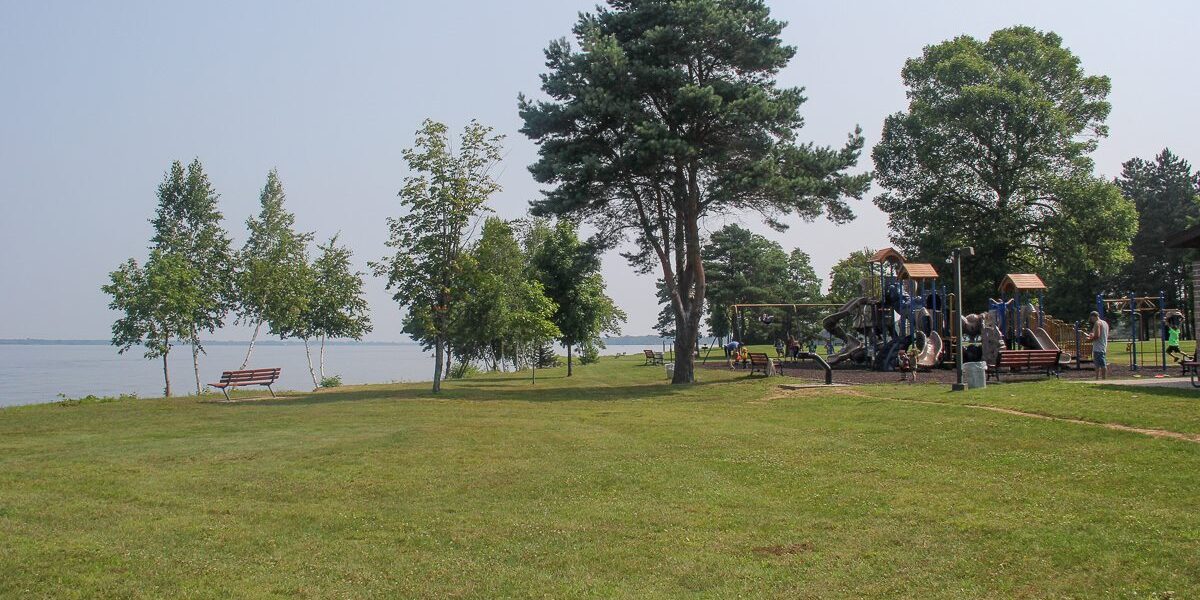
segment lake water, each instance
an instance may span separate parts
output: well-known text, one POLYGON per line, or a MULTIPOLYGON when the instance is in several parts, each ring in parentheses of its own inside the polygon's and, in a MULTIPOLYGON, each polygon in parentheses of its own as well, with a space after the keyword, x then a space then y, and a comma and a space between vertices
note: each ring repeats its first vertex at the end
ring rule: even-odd
MULTIPOLYGON (((58 401, 60 393, 70 398, 135 394, 141 397, 159 397, 163 393, 162 360, 146 360, 137 348, 121 356, 111 345, 0 345, 0 406, 58 401)), ((327 346, 326 375, 340 375, 344 384, 379 383, 432 380, 432 354, 424 352, 416 345, 370 345, 348 344, 327 346)), ((276 390, 307 390, 312 388, 303 345, 262 345, 255 348, 249 368, 282 367, 281 378, 276 390)), ((237 369, 244 357, 246 346, 212 345, 200 359, 201 384, 218 381, 223 370, 237 369)), ((189 347, 179 347, 172 351, 169 362, 173 393, 183 395, 196 392, 189 347)), ((609 344, 603 354, 640 353, 645 346, 628 346, 609 344)))

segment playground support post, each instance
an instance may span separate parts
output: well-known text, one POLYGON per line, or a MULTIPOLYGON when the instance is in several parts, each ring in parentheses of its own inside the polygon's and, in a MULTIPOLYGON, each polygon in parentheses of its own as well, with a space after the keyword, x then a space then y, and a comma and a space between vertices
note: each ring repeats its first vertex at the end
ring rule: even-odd
POLYGON ((961 261, 964 253, 968 256, 974 256, 974 247, 954 249, 952 256, 955 268, 956 304, 957 317, 954 321, 954 328, 956 332, 956 381, 952 386, 952 391, 962 391, 966 389, 963 380, 963 343, 962 320, 962 286, 961 261))
POLYGON ((1160 329, 1161 372, 1166 372, 1166 364, 1167 354, 1166 350, 1167 328, 1167 319, 1165 305, 1165 292, 1160 290, 1158 297, 1158 302, 1159 314, 1161 318, 1160 329))

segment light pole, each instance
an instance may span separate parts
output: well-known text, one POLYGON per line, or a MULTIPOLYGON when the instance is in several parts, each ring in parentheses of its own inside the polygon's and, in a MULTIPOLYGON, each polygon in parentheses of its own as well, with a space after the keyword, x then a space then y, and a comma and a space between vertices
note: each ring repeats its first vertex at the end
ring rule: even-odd
POLYGON ((956 381, 952 386, 952 391, 962 391, 966 389, 963 380, 963 339, 962 324, 963 320, 962 297, 962 286, 961 263, 963 255, 970 256, 974 255, 973 247, 953 249, 951 260, 953 260, 955 268, 956 312, 955 326, 956 330, 956 381))

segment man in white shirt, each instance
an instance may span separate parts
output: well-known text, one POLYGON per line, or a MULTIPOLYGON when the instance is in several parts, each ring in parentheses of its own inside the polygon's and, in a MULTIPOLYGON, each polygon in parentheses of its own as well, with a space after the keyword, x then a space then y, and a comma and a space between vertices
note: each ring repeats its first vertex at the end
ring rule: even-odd
POLYGON ((1089 318, 1092 328, 1090 333, 1086 334, 1086 340, 1091 341, 1093 346, 1093 362, 1096 368, 1095 375, 1096 379, 1107 379, 1108 369, 1107 357, 1106 357, 1109 333, 1109 326, 1105 320, 1101 319, 1097 311, 1091 311, 1089 318))

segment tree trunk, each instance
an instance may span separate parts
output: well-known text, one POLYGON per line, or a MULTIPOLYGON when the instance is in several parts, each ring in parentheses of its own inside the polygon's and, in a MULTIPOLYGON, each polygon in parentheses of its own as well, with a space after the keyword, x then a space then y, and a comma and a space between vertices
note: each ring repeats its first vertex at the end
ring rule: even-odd
POLYGON ((531 385, 536 384, 536 373, 538 360, 535 354, 532 361, 531 359, 531 385))
POLYGON ((320 381, 324 381, 326 376, 325 373, 325 356, 326 342, 327 336, 322 335, 320 339, 319 362, 319 371, 320 381))
POLYGON ((171 386, 168 365, 168 361, 169 347, 164 353, 162 357, 163 361, 163 369, 165 389, 164 390, 164 398, 171 398, 171 386))
POLYGON ((309 338, 305 337, 303 339, 306 355, 308 367, 314 386, 314 391, 319 390, 319 385, 316 373, 313 366, 313 362, 311 358, 311 354, 309 342, 309 338))
POLYGON ((445 345, 444 339, 440 336, 435 338, 435 364, 432 391, 435 393, 441 392, 442 374, 445 345))
POLYGON ((192 341, 192 351, 193 363, 196 387, 196 395, 201 396, 201 387, 198 363, 199 349, 199 345, 197 337, 193 336, 192 341))
POLYGON ((450 375, 451 370, 452 358, 452 353, 451 349, 448 345, 445 350, 445 364, 443 372, 443 380, 448 380, 450 375))
POLYGON ((246 369, 254 349, 256 340, 260 332, 263 322, 260 318, 257 323, 249 343, 249 346, 243 362, 239 368, 243 370, 246 369))
POLYGON ((568 341, 567 348, 567 375, 568 377, 572 376, 573 358, 573 344, 568 341))

